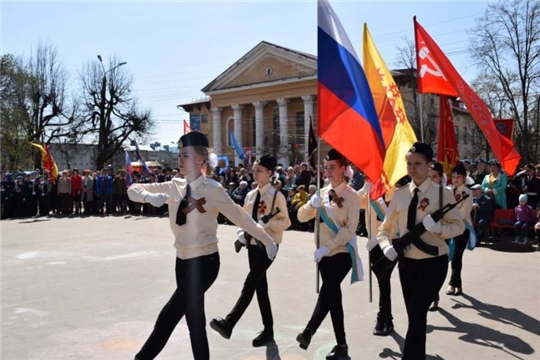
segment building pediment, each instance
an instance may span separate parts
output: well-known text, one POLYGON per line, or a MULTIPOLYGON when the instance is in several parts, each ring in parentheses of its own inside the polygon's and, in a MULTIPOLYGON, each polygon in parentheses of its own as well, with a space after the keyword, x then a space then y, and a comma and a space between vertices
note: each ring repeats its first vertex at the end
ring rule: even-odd
POLYGON ((202 89, 202 91, 208 95, 217 92, 238 89, 245 86, 262 85, 266 84, 270 85, 277 84, 284 81, 299 80, 311 77, 316 77, 317 71, 317 57, 312 55, 292 50, 263 41, 255 47, 202 89))

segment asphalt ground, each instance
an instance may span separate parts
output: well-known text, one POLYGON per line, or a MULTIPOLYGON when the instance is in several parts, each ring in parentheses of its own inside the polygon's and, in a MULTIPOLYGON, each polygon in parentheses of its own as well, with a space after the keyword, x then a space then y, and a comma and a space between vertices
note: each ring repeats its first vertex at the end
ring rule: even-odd
MULTIPOLYGON (((175 251, 167 219, 158 217, 109 217, 39 218, 1 221, 2 293, 2 360, 43 360, 132 359, 151 331, 158 314, 174 290, 175 251)), ((481 247, 465 253, 463 276, 464 296, 448 296, 441 292, 440 311, 428 315, 427 351, 430 359, 540 359, 540 252, 510 252, 481 247)), ((236 327, 229 341, 207 327, 212 359, 323 359, 335 344, 329 315, 306 351, 299 348, 295 339, 310 318, 316 301, 313 233, 287 231, 277 258, 267 273, 275 325, 275 345, 253 349, 250 341, 263 329, 256 298, 236 327)), ((369 303, 369 281, 349 285, 349 276, 342 284, 346 330, 350 359, 399 359, 408 323, 397 272, 392 279, 395 333, 387 337, 375 337, 372 333, 378 307, 377 284, 373 283, 373 302, 369 303)), ((236 231, 235 226, 219 225, 221 267, 218 278, 206 294, 206 323, 215 317, 224 317, 236 301, 248 271, 247 252, 236 254, 233 247, 236 231)), ((158 359, 192 359, 187 327, 183 319, 158 359)), ((361 256, 367 274, 367 253, 363 247, 366 240, 361 237, 361 256)))

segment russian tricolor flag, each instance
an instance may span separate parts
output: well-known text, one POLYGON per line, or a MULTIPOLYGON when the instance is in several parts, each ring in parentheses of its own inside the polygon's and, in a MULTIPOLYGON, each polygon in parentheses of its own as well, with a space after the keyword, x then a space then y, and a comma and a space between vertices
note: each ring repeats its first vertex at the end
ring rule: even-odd
POLYGON ((318 0, 318 135, 352 162, 373 182, 379 178, 382 170, 385 153, 385 148, 382 133, 370 89, 357 55, 350 41, 337 16, 327 0, 318 0))

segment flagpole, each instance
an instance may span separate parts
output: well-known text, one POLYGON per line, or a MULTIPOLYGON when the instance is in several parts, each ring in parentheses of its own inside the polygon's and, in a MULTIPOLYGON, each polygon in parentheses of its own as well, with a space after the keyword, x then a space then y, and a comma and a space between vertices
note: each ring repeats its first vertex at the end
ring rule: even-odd
MULTIPOLYGON (((366 228, 368 235, 368 243, 370 240, 372 235, 371 232, 371 215, 372 217, 371 210, 371 198, 370 191, 367 195, 366 209, 367 215, 366 228)), ((372 251, 368 250, 369 273, 369 302, 372 303, 373 292, 372 291, 372 269, 371 256, 371 252, 372 251)), ((371 186, 370 189, 371 191, 371 186)))
MULTIPOLYGON (((320 196, 320 190, 321 186, 320 181, 320 150, 321 146, 320 143, 320 138, 321 137, 317 136, 317 174, 316 172, 317 180, 317 196, 320 196)), ((319 209, 317 209, 316 212, 315 226, 316 242, 316 249, 318 249, 320 245, 320 220, 319 209)), ((316 263, 316 292, 318 295, 320 286, 319 285, 319 263, 316 263)))
POLYGON ((424 142, 424 138, 423 119, 423 113, 422 98, 422 94, 418 94, 419 113, 420 121, 420 128, 421 138, 421 142, 424 142))

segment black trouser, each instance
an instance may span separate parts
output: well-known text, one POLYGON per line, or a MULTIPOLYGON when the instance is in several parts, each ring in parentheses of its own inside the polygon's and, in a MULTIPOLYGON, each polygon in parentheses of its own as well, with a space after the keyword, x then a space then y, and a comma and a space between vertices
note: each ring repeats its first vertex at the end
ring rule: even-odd
POLYGON ((428 309, 444 282, 448 268, 448 258, 446 254, 442 256, 419 260, 407 258, 403 258, 403 264, 399 268, 400 280, 408 317, 408 328, 404 347, 402 360, 416 360, 425 359, 426 355, 426 333, 427 315, 428 309))
POLYGON ((204 293, 213 283, 217 277, 220 265, 219 252, 213 254, 186 260, 176 258, 176 275, 177 289, 159 315, 153 330, 150 336, 136 357, 137 360, 154 359, 162 350, 179 321, 185 316, 190 335, 192 349, 195 360, 206 360, 210 358, 208 341, 206 331, 206 321, 204 307, 204 293))
POLYGON ((307 328, 311 329, 314 334, 330 311, 332 322, 337 343, 341 345, 346 344, 344 324, 344 316, 342 302, 341 283, 351 268, 352 266, 351 259, 348 253, 339 253, 330 257, 323 257, 318 266, 322 279, 322 284, 314 311, 308 323, 307 328))
POLYGON ((454 238, 455 247, 454 252, 453 258, 451 262, 451 266, 452 270, 449 285, 454 287, 461 288, 462 286, 461 272, 462 268, 462 261, 464 252, 467 246, 470 231, 466 229, 464 233, 454 238))
POLYGON ((239 299, 231 311, 226 317, 227 323, 233 328, 239 320, 251 302, 255 293, 256 292, 263 323, 265 330, 273 331, 273 319, 268 291, 268 286, 266 272, 273 261, 269 259, 265 249, 258 246, 249 244, 247 247, 250 271, 247 276, 242 290, 239 299))
MULTIPOLYGON (((390 321, 394 318, 392 317, 391 298, 391 285, 390 281, 391 275, 395 267, 397 262, 393 262, 390 268, 386 271, 382 277, 377 278, 378 282, 379 292, 379 311, 377 314, 377 322, 383 322, 390 321)), ((385 257, 380 247, 377 244, 370 252, 370 260, 372 265, 378 261, 381 257, 385 257)))

